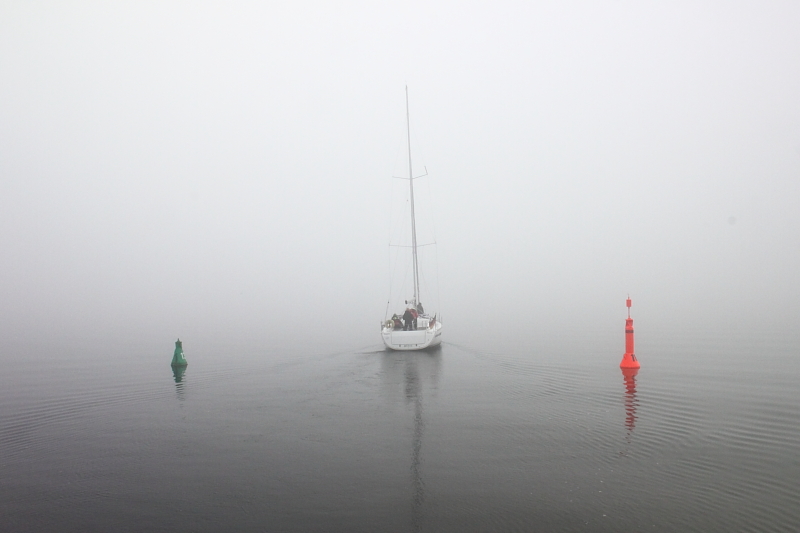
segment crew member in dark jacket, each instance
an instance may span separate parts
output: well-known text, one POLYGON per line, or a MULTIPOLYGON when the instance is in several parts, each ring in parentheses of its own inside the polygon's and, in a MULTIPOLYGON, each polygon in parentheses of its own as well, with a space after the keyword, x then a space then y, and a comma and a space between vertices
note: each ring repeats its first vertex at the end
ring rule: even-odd
POLYGON ((403 331, 409 331, 413 329, 414 316, 410 309, 406 309, 403 316, 404 326, 403 331))

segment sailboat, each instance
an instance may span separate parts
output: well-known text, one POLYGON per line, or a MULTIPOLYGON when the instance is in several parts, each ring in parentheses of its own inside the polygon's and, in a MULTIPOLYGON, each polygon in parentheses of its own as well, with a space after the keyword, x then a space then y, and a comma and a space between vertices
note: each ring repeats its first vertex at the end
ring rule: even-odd
POLYGON ((426 313, 421 303, 420 294, 418 251, 414 197, 414 177, 412 167, 409 105, 408 100, 408 87, 406 87, 406 101, 408 156, 408 178, 409 186, 410 199, 411 245, 412 258, 413 294, 412 298, 404 300, 405 308, 388 319, 389 306, 381 328, 383 341, 387 348, 400 351, 420 350, 439 345, 442 340, 442 323, 436 313, 426 313))

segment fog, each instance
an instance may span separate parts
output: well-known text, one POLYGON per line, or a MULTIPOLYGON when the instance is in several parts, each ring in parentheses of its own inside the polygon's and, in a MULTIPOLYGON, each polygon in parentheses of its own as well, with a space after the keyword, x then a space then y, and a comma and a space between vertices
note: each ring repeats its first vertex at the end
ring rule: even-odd
POLYGON ((438 245, 422 267, 436 270, 436 304, 448 329, 445 341, 457 342, 480 324, 498 325, 495 335, 514 336, 522 325, 562 331, 621 329, 629 293, 638 328, 665 330, 701 324, 732 328, 776 326, 791 329, 800 317, 800 31, 800 4, 793 2, 376 2, 2 2, 0 7, 0 334, 5 338, 159 338, 198 343, 233 337, 288 340, 301 337, 380 345, 378 325, 384 317, 389 289, 393 191, 407 173, 405 87, 409 92, 414 168, 429 176, 419 179, 421 231, 438 245))

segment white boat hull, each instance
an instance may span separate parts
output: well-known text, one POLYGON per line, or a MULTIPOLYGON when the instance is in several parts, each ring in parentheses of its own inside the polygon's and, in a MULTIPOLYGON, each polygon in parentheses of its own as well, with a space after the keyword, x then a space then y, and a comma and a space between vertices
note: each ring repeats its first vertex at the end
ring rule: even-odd
POLYGON ((426 327, 411 331, 406 331, 384 326, 382 329, 382 337, 386 347, 393 350, 404 351, 421 350, 441 344, 442 338, 442 323, 436 322, 432 328, 426 327))

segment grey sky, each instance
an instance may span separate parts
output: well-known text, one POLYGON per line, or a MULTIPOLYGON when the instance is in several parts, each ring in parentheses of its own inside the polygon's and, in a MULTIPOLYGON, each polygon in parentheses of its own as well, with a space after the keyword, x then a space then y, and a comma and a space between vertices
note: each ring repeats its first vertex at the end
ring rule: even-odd
POLYGON ((329 324, 347 325, 376 344, 388 292, 388 202, 393 176, 405 173, 405 85, 409 86, 416 167, 426 166, 436 228, 440 304, 451 331, 467 330, 480 315, 590 328, 621 327, 627 293, 634 298, 634 316, 666 328, 713 315, 728 324, 796 323, 800 316, 800 98, 800 5, 796 2, 406 2, 398 3, 1 2, 0 11, 0 332, 138 336, 286 335, 317 323, 319 334, 342 338, 329 324))

